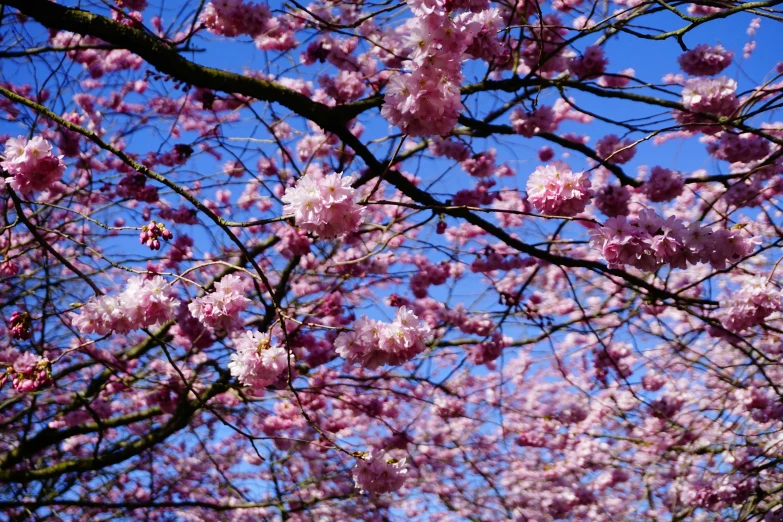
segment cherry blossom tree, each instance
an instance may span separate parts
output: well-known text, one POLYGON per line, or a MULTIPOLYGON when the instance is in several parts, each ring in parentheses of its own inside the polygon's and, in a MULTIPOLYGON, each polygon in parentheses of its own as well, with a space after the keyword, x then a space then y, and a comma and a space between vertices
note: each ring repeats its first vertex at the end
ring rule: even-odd
POLYGON ((366 0, 263 3, 257 0, 1 0, 0 9, 0 509, 2 520, 439 521, 783 521, 783 223, 783 62, 779 62, 780 1, 675 0, 366 0))

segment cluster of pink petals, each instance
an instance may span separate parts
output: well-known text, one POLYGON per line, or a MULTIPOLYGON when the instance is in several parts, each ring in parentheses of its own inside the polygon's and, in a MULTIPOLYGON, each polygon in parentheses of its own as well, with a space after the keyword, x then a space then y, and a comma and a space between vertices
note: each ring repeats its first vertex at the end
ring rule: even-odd
POLYGON ((118 184, 116 191, 117 196, 124 198, 128 198, 147 203, 153 203, 159 201, 158 188, 146 184, 147 179, 144 175, 137 173, 127 174, 118 184))
POLYGON ((94 333, 105 335, 112 332, 123 334, 136 329, 152 326, 169 320, 174 317, 179 303, 171 286, 160 275, 147 280, 140 275, 129 279, 125 290, 121 293, 113 296, 109 295, 93 297, 81 308, 80 314, 73 319, 73 325, 84 334, 94 333))
POLYGON ((718 140, 710 142, 707 146, 707 150, 709 154, 718 159, 733 163, 736 162, 748 163, 762 159, 770 154, 770 142, 766 139, 751 133, 747 133, 737 134, 729 132, 723 132, 718 140))
POLYGON ((436 156, 442 156, 459 161, 465 161, 470 155, 470 151, 467 145, 461 141, 450 139, 445 139, 435 136, 429 142, 428 148, 431 153, 436 156))
POLYGON ((528 112, 520 108, 516 109, 511 113, 510 118, 511 125, 516 133, 531 139, 534 135, 544 132, 553 132, 557 130, 558 124, 557 116, 551 106, 541 106, 530 112, 528 112))
POLYGON ((114 0, 118 7, 120 7, 135 11, 143 11, 147 6, 147 0, 114 0))
POLYGON ((160 242, 160 238, 169 241, 174 237, 171 231, 166 228, 165 224, 152 220, 148 225, 144 225, 140 234, 139 240, 142 245, 145 245, 152 250, 159 250, 161 245, 160 242))
POLYGON ((29 314, 25 312, 16 311, 11 314, 9 321, 9 331, 11 334, 12 338, 20 340, 26 340, 31 338, 31 318, 29 314))
POLYGON ((456 19, 457 25, 470 35, 469 43, 465 51, 467 57, 502 64, 508 61, 510 57, 509 50, 497 36, 505 21, 497 8, 460 14, 456 19))
POLYGON ((725 77, 713 78, 715 79, 701 78, 687 79, 682 95, 682 102, 685 108, 694 113, 704 113, 719 116, 729 116, 737 109, 739 101, 736 95, 737 84, 735 80, 725 77))
POLYGON ((732 332, 737 333, 762 323, 772 313, 783 309, 783 296, 779 290, 763 276, 758 276, 751 278, 743 284, 739 290, 731 293, 730 298, 721 302, 722 320, 723 327, 732 332))
POLYGON ((634 141, 629 139, 621 140, 615 134, 609 134, 598 140, 596 144, 596 152, 601 158, 613 164, 624 164, 632 160, 636 153, 636 149, 633 145, 634 141))
POLYGON ((175 320, 176 322, 171 329, 174 344, 190 349, 191 348, 202 349, 207 348, 213 344, 215 340, 209 328, 191 314, 188 308, 188 303, 182 303, 179 307, 175 320))
POLYGON ((269 7, 264 4, 246 3, 242 0, 218 0, 207 3, 200 16, 200 20, 209 31, 215 34, 230 37, 246 34, 255 37, 262 34, 267 28, 267 23, 271 16, 269 7))
POLYGON ((410 136, 446 135, 455 127, 462 106, 459 86, 462 80, 459 63, 446 63, 456 58, 445 55, 430 59, 411 73, 393 75, 387 86, 382 111, 384 118, 410 136), (453 71, 450 75, 445 71, 453 71))
POLYGON ((587 79, 596 78, 600 76, 605 72, 608 61, 605 57, 603 49, 598 46, 588 46, 585 50, 582 56, 573 59, 569 62, 568 67, 569 72, 578 79, 587 79))
POLYGON ((528 200, 534 208, 546 214, 556 216, 573 216, 583 211, 592 196, 591 185, 588 174, 584 172, 573 173, 565 163, 557 161, 545 166, 540 166, 532 173, 527 182, 527 194, 528 200))
MULTIPOLYGON (((524 63, 524 68, 544 76, 551 76, 566 69, 572 56, 566 53, 567 47, 563 43, 569 32, 563 20, 557 14, 546 14, 542 17, 539 17, 530 29, 531 37, 525 39, 525 44, 522 49, 521 57, 524 63)), ((539 5, 531 1, 528 8, 535 12, 539 5)))
POLYGON ((477 178, 486 178, 491 176, 497 171, 496 160, 497 153, 494 148, 476 154, 462 161, 461 166, 464 171, 470 175, 477 178))
POLYGON ((630 192, 626 186, 608 184, 598 189, 595 195, 594 206, 608 217, 613 217, 630 214, 628 206, 631 196, 630 192))
MULTIPOLYGON (((475 13, 479 13, 489 8, 489 0, 444 0, 442 3, 446 10, 449 11, 461 9, 470 11, 475 13)), ((415 3, 418 0, 414 0, 411 4, 415 3)))
POLYGON ((669 201, 679 196, 683 192, 684 186, 684 180, 680 174, 665 168, 656 166, 651 169, 650 177, 642 186, 642 190, 651 202, 660 202, 669 201))
POLYGON ((375 495, 397 491, 402 487, 408 471, 405 458, 399 460, 391 458, 383 451, 371 450, 365 457, 358 460, 352 472, 356 487, 363 493, 375 495))
POLYGON ((209 328, 217 330, 231 330, 241 327, 242 323, 239 317, 239 313, 246 310, 251 301, 244 296, 245 286, 240 277, 234 274, 228 274, 215 284, 215 291, 193 300, 188 306, 191 314, 209 328))
POLYGON ((491 61, 508 61, 509 53, 497 35, 504 22, 497 8, 462 14, 452 18, 448 13, 457 6, 428 2, 410 2, 414 17, 409 21, 410 33, 408 40, 411 50, 410 72, 396 74, 392 76, 386 88, 382 113, 384 118, 410 136, 446 135, 455 127, 462 108, 460 89, 463 78, 461 63, 465 58, 475 58, 491 61))
POLYGON ((755 243, 753 238, 744 237, 741 230, 713 229, 694 223, 687 227, 681 219, 671 216, 665 219, 649 209, 641 210, 637 219, 628 219, 624 216, 610 218, 603 225, 591 231, 591 246, 601 251, 603 257, 611 267, 633 266, 641 270, 654 271, 667 264, 674 268, 686 268, 688 264, 710 263, 715 270, 724 269, 727 262, 737 262, 750 254, 755 243))
MULTIPOLYGON (((142 58, 126 49, 103 50, 99 47, 107 45, 104 41, 92 36, 82 36, 66 31, 58 31, 51 39, 52 45, 69 49, 65 54, 72 60, 82 65, 93 79, 101 78, 107 73, 128 70, 138 70, 144 62, 142 58)), ((129 16, 126 20, 132 20, 129 16)))
POLYGON ((24 352, 14 361, 12 365, 6 368, 6 372, 0 380, 0 386, 2 386, 10 379, 15 390, 20 393, 29 392, 51 384, 51 364, 49 360, 45 358, 30 352, 24 352))
POLYGON ((511 342, 512 338, 503 335, 499 330, 495 330, 489 339, 478 344, 472 347, 469 357, 474 364, 479 365, 483 364, 488 366, 501 355, 503 351, 511 342))
POLYGON ((707 44, 701 44, 683 54, 677 59, 683 72, 693 76, 712 76, 721 72, 731 64, 734 54, 733 52, 725 50, 721 45, 711 46, 707 44))
MULTIPOLYGON (((15 138, 9 138, 5 144, 5 160, 0 162, 0 166, 13 176, 9 183, 12 188, 24 195, 37 191, 44 191, 60 180, 66 168, 61 156, 55 156, 52 152, 52 145, 46 140, 37 135, 28 141, 22 135, 15 138)), ((0 178, 0 186, 4 183, 0 178)))
POLYGON ((628 68, 614 74, 606 74, 600 77, 597 82, 599 86, 607 88, 622 88, 628 85, 635 73, 635 69, 628 68))
POLYGON ((294 186, 287 188, 281 200, 285 203, 283 210, 284 214, 293 214, 296 225, 307 231, 327 239, 336 237, 359 230, 365 210, 356 201, 356 190, 350 186, 353 180, 351 176, 343 177, 341 173, 333 173, 322 177, 313 171, 301 177, 294 186))
POLYGON ((354 323, 354 330, 350 332, 343 332, 338 335, 334 343, 338 355, 350 362, 370 369, 374 369, 384 365, 396 366, 412 359, 426 348, 424 340, 429 334, 430 330, 426 324, 420 322, 417 316, 408 310, 405 306, 401 306, 397 311, 394 321, 390 323, 386 323, 363 316, 354 323))
POLYGON ((234 339, 236 353, 231 355, 231 361, 228 366, 232 376, 236 377, 241 384, 254 388, 262 388, 275 382, 280 374, 287 368, 288 360, 287 353, 284 347, 271 343, 268 335, 255 331, 246 331, 234 339))

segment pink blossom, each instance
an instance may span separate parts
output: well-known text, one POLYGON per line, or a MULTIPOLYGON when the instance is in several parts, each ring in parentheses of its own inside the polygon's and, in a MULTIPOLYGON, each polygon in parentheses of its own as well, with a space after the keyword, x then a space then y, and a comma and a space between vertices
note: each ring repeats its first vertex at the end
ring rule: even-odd
POLYGON ((411 359, 426 349, 424 340, 429 334, 429 328, 420 322, 417 316, 408 310, 405 306, 401 306, 397 311, 394 321, 390 323, 383 323, 363 316, 355 322, 353 331, 340 333, 335 340, 335 348, 338 354, 349 362, 371 369, 386 365, 396 366, 411 359))
POLYGON ((12 338, 20 340, 26 340, 30 339, 32 334, 31 331, 32 324, 30 315, 26 312, 14 311, 9 318, 9 329, 12 338))
POLYGON ((24 393, 33 391, 51 384, 51 364, 49 360, 45 358, 30 352, 23 352, 14 360, 12 365, 6 368, 6 373, 0 380, 0 387, 10 378, 15 390, 20 393, 24 393))
POLYGON ((244 296, 244 284, 238 275, 228 274, 215 284, 215 291, 193 300, 188 306, 191 314, 209 328, 217 330, 231 330, 242 326, 241 320, 238 314, 246 310, 251 301, 244 296))
POLYGON ((515 109, 511 114, 510 118, 512 127, 516 133, 528 138, 532 138, 535 135, 542 132, 546 132, 550 133, 556 131, 558 127, 556 116, 551 107, 547 106, 540 106, 531 112, 527 112, 522 109, 515 109))
POLYGON ((402 487, 408 471, 405 458, 398 460, 390 457, 383 451, 372 450, 357 461, 353 471, 353 476, 356 488, 365 493, 376 495, 397 491, 402 487))
POLYGON ((267 386, 275 382, 280 374, 287 368, 288 362, 287 352, 284 347, 271 343, 268 335, 257 331, 246 331, 233 339, 237 352, 231 355, 231 361, 228 366, 232 376, 236 377, 241 384, 257 389, 267 386))
POLYGON ((756 276, 748 279, 738 291, 732 293, 725 301, 721 301, 722 316, 721 321, 724 327, 731 332, 737 333, 762 323, 772 313, 783 309, 783 297, 780 291, 763 276, 756 276))
POLYGON ((671 200, 682 194, 684 187, 684 182, 681 175, 669 169, 656 166, 651 169, 650 177, 642 186, 642 190, 651 202, 662 202, 671 200))
POLYGON ((713 157, 733 163, 738 162, 748 163, 762 159, 770 154, 770 142, 766 139, 751 133, 736 134, 731 132, 726 131, 721 134, 719 140, 710 142, 707 146, 707 150, 713 157))
POLYGON ((143 11, 147 6, 147 0, 114 0, 118 7, 126 8, 126 9, 134 11, 143 11))
POLYGON ((173 342, 178 345, 190 348, 204 349, 212 345, 215 340, 210 330, 199 320, 191 314, 188 308, 188 303, 182 303, 178 308, 176 316, 176 323, 172 328, 172 332, 174 336, 173 342))
POLYGON ((581 80, 595 78, 602 75, 605 71, 608 61, 605 57, 603 49, 598 46, 588 46, 585 50, 582 56, 572 59, 569 64, 568 68, 572 75, 581 80))
POLYGON ((536 209, 549 215, 572 216, 582 212, 592 196, 588 174, 584 172, 576 174, 563 162, 554 162, 550 165, 537 167, 528 179, 527 186, 528 200, 536 209))
POLYGON ((283 212, 287 214, 293 214, 296 225, 307 231, 326 239, 337 237, 358 230, 365 211, 356 201, 356 191, 351 187, 352 177, 343 177, 341 173, 333 173, 320 178, 313 174, 306 174, 300 178, 294 186, 287 188, 282 198, 285 205, 283 212))
POLYGON ((0 166, 13 176, 9 184, 15 190, 24 195, 48 189, 61 178, 65 170, 65 165, 62 160, 62 156, 53 156, 52 147, 48 141, 37 135, 28 141, 22 135, 17 138, 11 138, 6 141, 5 148, 5 160, 0 162, 0 166))
POLYGON ((720 116, 731 116, 738 106, 739 102, 736 94, 737 84, 735 80, 725 77, 713 78, 715 79, 699 78, 687 79, 682 95, 682 103, 687 110, 696 113, 705 113, 720 116))
POLYGON ((152 250, 159 250, 161 245, 160 242, 160 238, 168 241, 173 238, 173 234, 166 228, 165 224, 152 220, 149 224, 143 226, 139 238, 139 242, 152 250))
POLYGON ((628 85, 635 73, 634 68, 628 68, 621 71, 615 75, 606 73, 597 80, 598 86, 609 88, 614 88, 614 89, 626 87, 628 85))
POLYGON ((125 291, 115 296, 106 295, 92 298, 80 309, 80 314, 73 318, 73 325, 84 334, 94 333, 105 335, 111 332, 123 334, 139 328, 144 328, 165 322, 173 318, 180 301, 176 299, 174 290, 160 275, 147 280, 141 276, 136 276, 129 279, 125 291))
POLYGON ((712 76, 718 74, 731 64, 734 54, 730 51, 726 51, 720 44, 713 47, 706 44, 701 44, 681 55, 678 59, 681 69, 688 74, 695 76, 712 76))
POLYGON ((630 200, 631 196, 630 192, 626 186, 607 184, 600 188, 595 194, 594 203, 599 210, 609 217, 623 216, 628 215, 629 211, 628 204, 630 200))
POLYGON ((464 27, 471 37, 470 42, 464 52, 469 57, 502 64, 508 61, 510 57, 510 53, 500 38, 498 34, 503 26, 504 21, 497 7, 478 12, 461 14, 456 21, 458 27, 464 27))
POLYGON ((668 263, 674 268, 682 268, 699 263, 710 263, 714 269, 719 270, 725 268, 727 262, 738 262, 751 252, 755 240, 742 235, 740 230, 711 229, 694 223, 686 227, 683 221, 674 216, 664 219, 651 210, 647 209, 640 212, 637 219, 628 219, 624 216, 611 217, 602 226, 591 230, 591 245, 600 251, 610 266, 618 267, 626 265, 631 265, 641 270, 653 271, 668 263))
POLYGON ((539 148, 538 155, 538 159, 542 162, 547 162, 551 161, 555 154, 553 148, 546 146, 539 148))
POLYGON ((215 34, 230 37, 247 34, 253 37, 261 35, 267 28, 271 15, 268 7, 263 4, 246 3, 242 0, 216 0, 205 5, 199 19, 207 28, 211 32, 215 34))
POLYGON ((468 24, 466 19, 453 20, 447 16, 442 6, 433 6, 424 10, 414 10, 415 15, 410 24, 410 35, 408 39, 411 48, 412 72, 394 74, 387 85, 381 112, 384 118, 410 136, 446 135, 454 128, 462 108, 459 87, 463 79, 461 68, 462 57, 470 43, 481 29, 479 22, 468 24))
POLYGON ((458 116, 462 109, 462 105, 458 86, 445 75, 422 67, 411 74, 399 74, 392 77, 386 91, 382 113, 389 122, 397 126, 406 134, 412 136, 447 135, 457 123, 458 116))
POLYGON ((435 136, 429 142, 428 149, 434 156, 443 156, 460 162, 466 160, 470 155, 469 149, 464 142, 453 139, 445 139, 435 136))
POLYGON ((636 152, 633 140, 627 139, 621 141, 615 134, 609 134, 598 140, 596 144, 596 152, 602 158, 613 164, 624 164, 630 161, 635 156, 636 152))
POLYGON ((467 158, 463 161, 461 163, 463 170, 473 177, 484 178, 491 176, 496 171, 496 165, 495 161, 496 157, 496 149, 490 149, 487 151, 481 152, 471 157, 467 158))

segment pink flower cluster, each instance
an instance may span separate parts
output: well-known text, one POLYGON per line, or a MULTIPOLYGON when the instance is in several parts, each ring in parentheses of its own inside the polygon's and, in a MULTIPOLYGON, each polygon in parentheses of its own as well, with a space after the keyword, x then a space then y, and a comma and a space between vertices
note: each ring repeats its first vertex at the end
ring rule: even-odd
POLYGON ((430 331, 429 327, 419 321, 418 317, 402 305, 397 311, 394 321, 390 323, 385 323, 363 316, 354 323, 354 330, 350 332, 343 332, 338 335, 334 343, 338 355, 350 362, 370 369, 374 369, 384 365, 399 365, 411 359, 426 349, 424 341, 430 331))
POLYGON ((598 190, 595 195, 594 202, 595 207, 607 216, 612 217, 629 214, 628 204, 630 200, 631 196, 630 192, 627 187, 618 185, 608 184, 598 190))
POLYGON ((466 56, 472 58, 503 65, 510 60, 510 51, 497 36, 505 21, 497 8, 493 8, 459 15, 456 19, 458 27, 463 27, 470 35, 469 43, 465 51, 466 56))
POLYGON ((426 17, 414 19, 421 24, 412 30, 411 38, 416 46, 413 55, 413 70, 409 73, 396 74, 390 79, 386 89, 382 114, 385 119, 401 129, 403 133, 413 136, 446 135, 455 127, 462 106, 459 87, 463 79, 461 68, 461 56, 467 44, 463 34, 459 32, 451 19, 434 13, 426 17))
POLYGON ((477 365, 483 364, 488 366, 501 355, 504 349, 509 345, 511 338, 503 336, 499 330, 495 330, 489 339, 478 344, 471 348, 469 357, 472 362, 477 365))
POLYGON ((383 451, 371 450, 366 456, 358 460, 352 472, 356 487, 363 493, 375 495, 397 491, 402 487, 408 471, 405 458, 399 460, 391 458, 383 451))
MULTIPOLYGON (((100 47, 107 43, 93 36, 83 36, 65 31, 60 31, 51 37, 52 45, 70 49, 65 53, 71 60, 81 64, 88 72, 91 78, 96 79, 101 78, 107 73, 129 70, 138 70, 144 62, 142 58, 128 50, 122 49, 102 50, 100 47)), ((128 17, 124 21, 133 23, 134 18, 128 17)))
POLYGON ((477 178, 487 178, 497 171, 496 161, 497 151, 493 148, 486 151, 480 152, 462 161, 461 166, 464 171, 470 175, 477 178))
POLYGON ((464 13, 455 17, 449 16, 447 12, 457 7, 443 2, 410 2, 414 16, 409 22, 410 34, 407 39, 411 50, 411 72, 393 75, 386 88, 382 114, 390 123, 397 126, 407 135, 414 136, 447 135, 457 123, 462 106, 459 88, 463 80, 461 64, 464 58, 477 58, 489 61, 508 61, 508 51, 497 35, 504 22, 497 9, 488 9, 480 12, 464 13))
POLYGON ((715 79, 701 78, 687 79, 682 95, 682 103, 687 110, 696 113, 704 113, 719 116, 729 116, 737 109, 739 102, 736 94, 737 84, 735 80, 725 77, 713 78, 715 79))
POLYGON ((683 54, 677 59, 683 72, 693 76, 712 76, 721 72, 731 64, 734 54, 733 52, 725 50, 721 45, 711 46, 707 44, 701 44, 683 54))
POLYGON ((218 0, 207 3, 199 19, 207 28, 211 32, 215 34, 230 37, 246 34, 255 37, 261 35, 267 28, 267 23, 271 16, 269 8, 264 4, 258 4, 246 3, 242 0, 218 0))
POLYGON ((118 7, 120 7, 135 11, 143 11, 147 6, 147 0, 114 0, 118 7))
POLYGON ((228 274, 215 284, 215 291, 193 300, 188 306, 191 314, 209 328, 217 330, 231 330, 241 327, 242 323, 239 317, 239 313, 246 310, 251 301, 244 296, 244 284, 238 275, 228 274))
POLYGON ((256 331, 246 331, 234 339, 236 353, 231 355, 231 361, 228 365, 231 375, 237 378, 241 384, 258 389, 269 385, 275 382, 280 374, 287 368, 288 359, 286 349, 279 345, 273 345, 267 335, 256 331))
POLYGON ((737 134, 729 132, 723 132, 717 141, 710 142, 707 146, 707 150, 709 154, 718 159, 733 163, 736 162, 748 163, 762 159, 770 154, 770 141, 751 133, 747 133, 737 134))
POLYGON ((52 145, 46 140, 37 135, 28 141, 22 135, 15 138, 9 138, 5 145, 5 160, 0 162, 0 166, 13 176, 9 183, 12 188, 24 195, 37 191, 42 191, 48 189, 61 178, 65 170, 65 165, 62 160, 62 156, 53 156, 52 151, 52 145))
POLYGON ((520 108, 514 110, 510 116, 511 125, 515 132, 527 138, 531 138, 535 135, 542 132, 553 132, 557 130, 558 124, 557 115, 550 106, 541 106, 530 112, 528 112, 520 108))
POLYGON ((116 192, 117 196, 124 198, 129 198, 148 203, 153 203, 159 201, 158 188, 146 184, 147 178, 143 175, 135 172, 125 176, 118 184, 116 192))
POLYGON ((13 386, 17 392, 22 393, 33 391, 40 388, 48 385, 52 382, 51 375, 51 364, 49 360, 45 358, 30 352, 24 352, 15 360, 11 366, 6 367, 6 373, 0 380, 0 387, 4 385, 10 378, 13 386))
POLYGON ((464 142, 451 139, 445 139, 435 136, 430 141, 428 148, 431 153, 436 156, 442 156, 459 161, 465 161, 470 155, 470 151, 468 147, 464 142))
POLYGON ((601 251, 603 257, 612 267, 633 266, 641 270, 654 271, 667 263, 673 268, 686 268, 687 264, 710 263, 716 271, 725 268, 727 262, 737 262, 751 253, 755 240, 743 236, 741 230, 713 229, 694 223, 687 227, 682 220, 674 216, 664 219, 651 210, 641 210, 637 219, 628 219, 624 216, 613 217, 607 220, 604 225, 591 231, 591 245, 601 251))
POLYGON ((321 177, 314 173, 308 173, 301 177, 293 187, 288 187, 282 197, 284 214, 293 214, 296 225, 323 238, 329 239, 359 230, 365 210, 356 202, 356 191, 350 186, 353 180, 351 176, 343 177, 341 173, 334 173, 321 177))
POLYGON ((596 78, 600 76, 605 72, 608 61, 605 57, 602 47, 596 46, 588 46, 585 50, 582 56, 572 59, 568 65, 568 69, 571 74, 580 80, 587 79, 596 78))
POLYGON ((26 312, 15 311, 11 315, 9 322, 9 328, 12 338, 20 340, 28 340, 31 336, 31 328, 32 324, 30 315, 26 312))
POLYGON ((651 202, 663 202, 672 200, 682 194, 684 187, 684 181, 681 175, 669 169, 657 166, 651 169, 650 177, 642 186, 642 190, 651 202))
MULTIPOLYGON (((546 77, 552 76, 566 69, 572 56, 564 44, 565 38, 569 31, 562 19, 557 14, 547 14, 538 18, 530 27, 531 36, 525 39, 525 44, 522 49, 522 58, 525 67, 520 66, 520 72, 526 69, 525 73, 531 71, 546 77)), ((528 4, 534 12, 539 6, 532 2, 528 4)))
POLYGON ((200 321, 191 314, 188 308, 188 303, 182 303, 179 307, 175 320, 177 320, 171 331, 174 337, 173 342, 188 349, 194 348, 199 349, 203 349, 207 348, 213 344, 215 340, 210 330, 200 321))
POLYGON ((91 298, 81 309, 80 314, 73 319, 73 325, 84 334, 94 333, 105 335, 112 332, 124 334, 137 329, 152 326, 172 319, 175 315, 179 303, 171 286, 160 275, 147 280, 140 275, 129 279, 125 290, 118 295, 112 296, 108 295, 91 298))
POLYGON ((174 237, 171 231, 166 228, 165 224, 152 220, 148 225, 144 225, 142 228, 139 239, 141 244, 145 245, 152 250, 159 250, 161 245, 159 238, 169 241, 174 237))
POLYGON ((763 276, 758 276, 751 278, 740 287, 739 291, 733 292, 728 300, 721 302, 721 310, 723 314, 721 321, 722 325, 731 332, 738 333, 746 329, 762 323, 772 313, 783 309, 783 296, 779 290, 763 276))
POLYGON ((609 134, 598 140, 596 144, 596 152, 601 158, 613 164, 624 164, 630 161, 636 155, 636 150, 633 145, 634 141, 629 139, 621 140, 615 134, 609 134))
POLYGON ((546 214, 556 216, 573 216, 583 211, 592 196, 591 185, 588 174, 584 172, 573 173, 565 163, 557 161, 545 166, 540 166, 532 173, 527 182, 527 191, 528 201, 538 210, 546 214))

